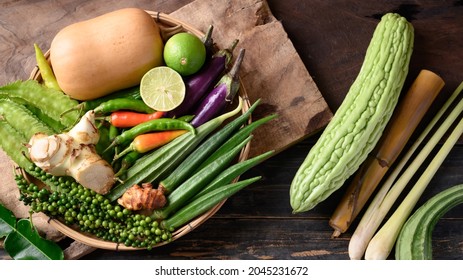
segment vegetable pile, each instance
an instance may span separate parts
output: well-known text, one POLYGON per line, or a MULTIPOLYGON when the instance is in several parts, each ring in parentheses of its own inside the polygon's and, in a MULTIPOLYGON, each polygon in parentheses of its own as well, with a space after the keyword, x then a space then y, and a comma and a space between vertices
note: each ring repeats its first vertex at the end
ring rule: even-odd
POLYGON ((461 184, 443 191, 412 214, 419 200, 433 177, 463 132, 463 100, 453 102, 463 89, 463 82, 459 85, 410 148, 402 154, 416 128, 444 85, 443 79, 429 70, 422 70, 404 97, 398 102, 408 70, 414 42, 414 28, 404 17, 394 13, 387 13, 381 19, 374 32, 359 73, 338 110, 297 171, 290 188, 290 202, 294 213, 308 211, 343 186, 347 179, 356 173, 328 223, 335 230, 332 237, 337 237, 349 228, 366 203, 375 195, 353 234, 349 244, 349 258, 354 259, 386 259, 396 245, 396 259, 431 259, 431 233, 436 222, 446 211, 461 201, 461 184), (417 173, 440 141, 445 141, 421 175, 417 173), (414 176, 419 177, 401 202, 401 194, 412 181, 414 176), (433 128, 438 122, 440 127, 433 128))
MULTIPOLYGON (((30 207, 30 212, 42 212, 73 227, 102 239, 134 247, 151 248, 162 242, 171 242, 173 232, 209 210, 238 191, 256 181, 259 177, 238 181, 239 176, 272 155, 273 150, 243 161, 236 162, 237 157, 250 142, 255 129, 276 117, 272 115, 250 122, 251 115, 261 100, 256 100, 249 109, 240 115, 244 107, 242 97, 237 95, 239 88, 239 70, 245 54, 242 49, 232 65, 233 51, 238 41, 234 41, 229 48, 214 52, 196 72, 182 78, 186 86, 186 97, 179 107, 167 112, 156 111, 142 101, 139 84, 142 77, 139 72, 124 73, 132 77, 125 83, 120 83, 122 72, 135 69, 114 69, 103 73, 104 69, 112 69, 115 57, 107 65, 108 51, 92 69, 73 64, 69 61, 87 59, 96 54, 90 49, 85 50, 85 56, 57 62, 57 57, 64 60, 65 50, 61 49, 54 54, 59 45, 73 44, 76 29, 105 32, 112 22, 135 20, 135 25, 144 24, 159 29, 154 20, 146 21, 146 12, 135 9, 125 9, 67 27, 56 36, 51 49, 51 66, 38 46, 34 45, 36 57, 43 83, 33 80, 19 81, 0 87, 0 130, 5 136, 0 141, 0 146, 21 169, 15 176, 22 202, 30 207), (70 79, 75 84, 83 84, 88 87, 79 91, 70 90, 70 79), (67 79, 63 81, 64 65, 76 66, 80 72, 67 69, 67 79), (89 74, 96 76, 87 82, 89 74), (92 73, 82 73, 82 68, 92 73), (61 73, 55 76, 53 70, 61 73)), ((97 43, 112 46, 113 35, 103 38, 95 36, 85 39, 89 46, 97 43)), ((140 50, 123 52, 132 60, 146 60, 146 56, 136 57, 140 50)), ((212 27, 202 41, 210 51, 212 27)), ((147 44, 136 35, 132 34, 130 45, 147 44)), ((157 41, 162 33, 143 30, 145 37, 149 35, 157 41)), ((150 67, 142 67, 144 72, 158 65, 149 63, 150 67)), ((126 42, 119 42, 122 50, 126 42)))

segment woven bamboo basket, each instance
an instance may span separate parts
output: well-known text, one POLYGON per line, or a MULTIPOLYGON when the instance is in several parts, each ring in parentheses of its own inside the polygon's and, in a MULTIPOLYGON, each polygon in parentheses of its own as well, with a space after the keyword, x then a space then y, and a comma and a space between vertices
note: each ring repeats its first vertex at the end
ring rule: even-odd
MULTIPOLYGON (((75 228, 69 226, 57 219, 50 218, 49 222, 52 226, 65 235, 74 240, 95 248, 110 250, 128 251, 133 250, 140 250, 145 248, 128 247, 122 244, 103 240, 89 234, 81 232, 75 228)), ((203 32, 188 24, 178 20, 164 13, 151 11, 147 11, 161 28, 170 29, 174 29, 178 31, 187 31, 201 38, 205 35, 203 32)), ((214 215, 222 206, 226 200, 223 200, 208 211, 172 233, 172 240, 169 242, 164 242, 158 243, 155 247, 163 246, 178 239, 192 231, 214 215)), ((240 88, 238 93, 243 99, 243 106, 242 113, 246 112, 250 107, 250 103, 244 86, 240 79, 240 88)), ((247 159, 249 154, 250 144, 249 142, 241 151, 237 160, 238 161, 243 161, 247 159)), ((31 73, 29 78, 37 81, 42 82, 41 74, 37 66, 36 66, 31 73)), ((34 180, 26 172, 22 171, 22 173, 28 180, 34 180)), ((49 59, 49 49, 44 55, 49 59)), ((247 121, 251 123, 251 118, 247 121)), ((239 177, 234 180, 237 181, 239 177)))

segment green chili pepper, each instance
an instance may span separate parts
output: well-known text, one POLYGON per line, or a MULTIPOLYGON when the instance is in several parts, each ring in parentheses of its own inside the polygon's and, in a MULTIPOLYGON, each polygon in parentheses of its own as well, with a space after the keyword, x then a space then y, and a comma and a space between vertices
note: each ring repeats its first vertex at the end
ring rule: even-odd
POLYGON ((88 110, 93 110, 99 106, 103 103, 113 99, 124 98, 139 100, 141 99, 139 88, 139 86, 133 87, 117 91, 108 95, 98 98, 82 102, 75 106, 63 112, 62 115, 66 114, 73 111, 78 111, 81 115, 85 114, 88 110))
POLYGON ((182 116, 175 119, 181 120, 186 122, 190 122, 194 117, 194 115, 186 115, 182 116))
POLYGON ((35 53, 36 55, 36 59, 37 65, 40 71, 41 76, 46 87, 61 91, 61 89, 52 70, 50 65, 47 60, 39 46, 35 43, 34 44, 35 53))
POLYGON ((50 135, 54 133, 54 131, 44 123, 32 114, 32 112, 22 105, 12 101, 8 99, 0 99, 0 117, 7 121, 10 125, 23 135, 26 139, 30 139, 33 135, 40 132, 45 134, 50 135))
POLYGON ((116 137, 112 143, 108 148, 111 148, 117 145, 127 143, 133 140, 137 136, 146 133, 154 131, 179 130, 187 130, 195 135, 196 131, 194 127, 187 122, 176 119, 165 118, 161 118, 148 121, 140 124, 130 129, 125 131, 116 137))
POLYGON ((95 146, 95 148, 98 154, 105 160, 109 162, 114 155, 113 151, 110 150, 106 151, 104 150, 111 144, 109 132, 109 127, 105 125, 101 122, 100 121, 97 125, 98 130, 99 134, 99 140, 95 146))
POLYGON ((142 154, 136 151, 132 151, 127 154, 121 159, 121 166, 120 168, 115 175, 116 177, 120 177, 125 174, 129 167, 131 167, 134 163, 135 161, 139 159, 142 154))
POLYGON ((142 100, 127 98, 117 98, 106 101, 102 103, 94 109, 95 114, 102 115, 121 110, 127 110, 145 113, 152 113, 156 111, 145 104, 142 100))
POLYGON ((150 153, 147 154, 135 162, 134 165, 127 170, 127 178, 124 182, 113 187, 110 192, 105 196, 111 201, 115 201, 129 188, 135 184, 143 182, 153 182, 158 180, 173 169, 193 151, 202 141, 206 137, 221 125, 226 120, 241 112, 243 101, 240 96, 238 106, 233 110, 211 120, 197 128, 197 132, 195 136, 190 132, 184 134, 178 137, 171 142, 150 153))
POLYGON ((110 125, 109 128, 109 138, 111 142, 115 140, 114 139, 119 135, 119 129, 116 127, 112 125, 110 125))

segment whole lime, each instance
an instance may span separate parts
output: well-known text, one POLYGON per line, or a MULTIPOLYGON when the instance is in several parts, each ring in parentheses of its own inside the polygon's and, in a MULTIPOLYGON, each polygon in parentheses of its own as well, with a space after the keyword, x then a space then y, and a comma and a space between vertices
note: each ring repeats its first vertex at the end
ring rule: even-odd
POLYGON ((173 69, 183 76, 187 76, 196 73, 203 65, 206 59, 206 49, 202 41, 196 35, 186 32, 182 32, 176 34, 169 38, 165 44, 163 54, 164 60, 167 66, 173 69))

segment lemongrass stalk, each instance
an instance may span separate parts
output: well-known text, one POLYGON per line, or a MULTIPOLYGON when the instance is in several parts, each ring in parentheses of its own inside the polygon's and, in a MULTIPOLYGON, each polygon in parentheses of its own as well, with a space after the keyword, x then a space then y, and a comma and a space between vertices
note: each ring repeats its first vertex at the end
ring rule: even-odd
MULTIPOLYGON (((352 236, 349 243, 348 250, 350 259, 357 260, 362 258, 371 239, 379 227, 395 200, 389 195, 390 202, 385 204, 384 199, 399 175, 405 166, 418 148, 444 114, 459 95, 463 89, 463 81, 444 104, 406 153, 383 184, 369 205, 352 236)), ((427 145, 429 149, 433 148, 441 138, 445 130, 442 124, 441 130, 436 132, 433 139, 430 140, 427 145)), ((409 176, 401 178, 401 181, 396 183, 396 192, 403 189, 410 179, 410 176, 415 172, 410 172, 409 176)), ((425 155, 423 151, 422 157, 427 156, 431 150, 428 150, 425 155)), ((454 119, 447 121, 453 123, 454 119)), ((416 172, 418 165, 414 168, 416 172)))
MULTIPOLYGON (((385 260, 389 255, 394 245, 403 225, 408 218, 422 194, 448 154, 463 133, 463 119, 461 119, 451 134, 447 139, 442 147, 433 159, 405 198, 388 220, 374 236, 369 243, 365 253, 365 259, 385 260)), ((458 103, 459 112, 457 116, 463 111, 463 99, 458 103)), ((410 173, 408 169, 404 173, 410 173)))

